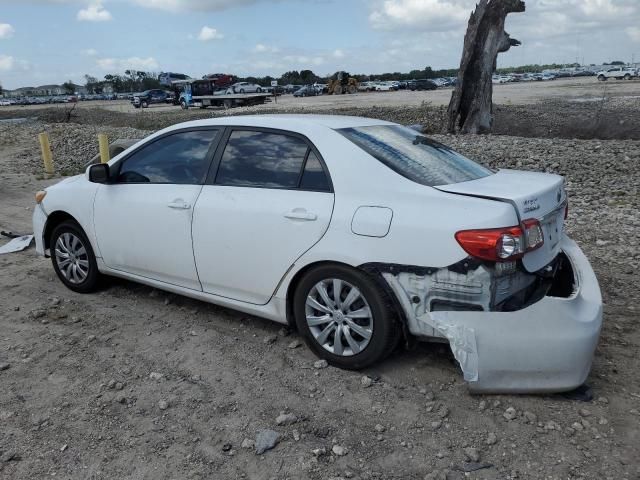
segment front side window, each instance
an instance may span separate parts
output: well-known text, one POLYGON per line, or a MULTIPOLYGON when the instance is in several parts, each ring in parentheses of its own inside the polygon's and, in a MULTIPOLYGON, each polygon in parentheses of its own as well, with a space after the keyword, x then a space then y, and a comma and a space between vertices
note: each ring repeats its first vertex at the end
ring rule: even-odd
POLYGON ((335 130, 369 154, 399 174, 415 182, 429 186, 434 186, 452 184, 478 179, 492 174, 492 172, 444 145, 429 139, 425 136, 409 128, 397 125, 378 125, 361 127, 340 129, 335 130))
POLYGON ((215 183, 222 185, 273 188, 286 188, 291 189, 298 188, 306 158, 312 152, 306 142, 299 137, 277 133, 243 130, 236 130, 231 133, 223 154, 221 160, 215 183))
POLYGON ((164 137, 145 146, 135 152, 122 163, 117 179, 117 183, 150 183, 173 184, 201 184, 204 180, 209 164, 208 153, 212 143, 218 134, 218 130, 198 130, 200 131, 180 132, 164 137))

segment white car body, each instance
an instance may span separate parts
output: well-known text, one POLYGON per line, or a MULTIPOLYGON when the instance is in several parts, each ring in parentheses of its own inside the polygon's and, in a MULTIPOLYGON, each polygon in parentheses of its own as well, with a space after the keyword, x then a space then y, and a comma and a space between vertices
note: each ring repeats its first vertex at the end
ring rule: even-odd
MULTIPOLYGON (((375 274, 395 297, 398 313, 410 334, 423 339, 447 339, 472 390, 500 392, 536 392, 567 390, 580 386, 588 375, 602 320, 602 303, 597 279, 582 251, 562 231, 566 196, 561 176, 503 170, 475 180, 433 187, 417 183, 389 168, 342 134, 343 129, 383 128, 394 124, 378 120, 341 116, 289 115, 224 117, 183 123, 154 133, 109 161, 110 170, 153 141, 176 132, 215 128, 227 135, 235 129, 272 129, 303 137, 319 152, 330 177, 331 191, 310 191, 208 184, 130 184, 89 182, 89 173, 68 178, 48 188, 44 200, 35 207, 33 222, 37 253, 49 254, 48 238, 53 223, 71 217, 82 227, 96 255, 99 271, 287 324, 292 287, 305 269, 328 261, 375 274), (471 258, 455 239, 457 231, 522 225, 522 219, 538 217, 544 231, 545 244, 523 256, 522 266, 510 265, 504 271, 471 258), (523 281, 544 283, 533 272, 546 271, 562 255, 565 274, 562 295, 546 295, 511 311, 493 311, 493 297, 523 281)), ((553 273, 552 284, 560 282, 553 273)))
POLYGON ((246 93, 259 93, 264 89, 259 85, 247 82, 237 82, 227 89, 227 93, 233 93, 237 94, 246 93))
POLYGON ((394 82, 377 82, 375 86, 376 91, 393 91, 397 90, 397 87, 392 83, 394 82))
POLYGON ((636 69, 629 67, 616 67, 610 68, 606 70, 599 71, 596 75, 599 80, 606 80, 610 78, 621 79, 630 79, 638 76, 638 72, 636 69))
POLYGON ((509 83, 513 80, 512 77, 503 75, 498 76, 494 75, 492 78, 492 83, 497 84, 509 83))
POLYGON ((358 91, 365 92, 375 91, 376 89, 376 82, 367 81, 365 82, 361 82, 358 86, 358 91))

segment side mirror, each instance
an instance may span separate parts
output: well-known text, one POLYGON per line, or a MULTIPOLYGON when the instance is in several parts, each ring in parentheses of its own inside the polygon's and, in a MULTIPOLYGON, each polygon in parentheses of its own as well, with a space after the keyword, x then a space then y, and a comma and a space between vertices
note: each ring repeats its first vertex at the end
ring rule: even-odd
POLYGON ((89 168, 89 181, 93 183, 108 183, 110 177, 109 170, 109 165, 105 163, 98 164, 92 165, 89 168))

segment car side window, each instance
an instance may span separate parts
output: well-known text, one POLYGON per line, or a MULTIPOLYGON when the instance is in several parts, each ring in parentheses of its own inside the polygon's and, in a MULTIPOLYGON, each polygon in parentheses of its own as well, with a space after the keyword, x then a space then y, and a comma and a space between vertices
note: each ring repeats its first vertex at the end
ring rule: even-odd
POLYGON ((273 188, 285 188, 294 189, 298 187, 302 169, 309 147, 303 139, 290 135, 260 131, 244 130, 233 130, 230 136, 221 159, 215 182, 221 185, 273 188))
POLYGON ((317 155, 312 151, 310 151, 307 160, 300 184, 300 188, 304 190, 325 191, 331 191, 329 180, 317 155))
POLYGON ((179 132, 159 139, 143 147, 124 160, 120 167, 116 183, 150 183, 173 184, 202 184, 210 163, 208 153, 212 143, 218 134, 218 130, 194 130, 196 131, 179 132))

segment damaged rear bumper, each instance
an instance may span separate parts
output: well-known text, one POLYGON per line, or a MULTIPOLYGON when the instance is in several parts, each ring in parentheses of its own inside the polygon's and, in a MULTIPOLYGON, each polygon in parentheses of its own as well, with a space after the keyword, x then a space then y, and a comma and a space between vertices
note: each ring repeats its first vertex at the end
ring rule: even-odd
POLYGON ((589 373, 602 322, 602 299, 597 279, 587 259, 575 242, 565 236, 562 241, 562 249, 571 264, 574 278, 573 293, 566 298, 547 296, 521 310, 506 312, 478 311, 435 311, 418 314, 411 305, 407 294, 395 276, 387 272, 384 276, 403 307, 410 332, 418 337, 443 336, 449 340, 453 352, 460 365, 472 391, 499 393, 503 392, 520 393, 568 391, 582 385, 589 373))

